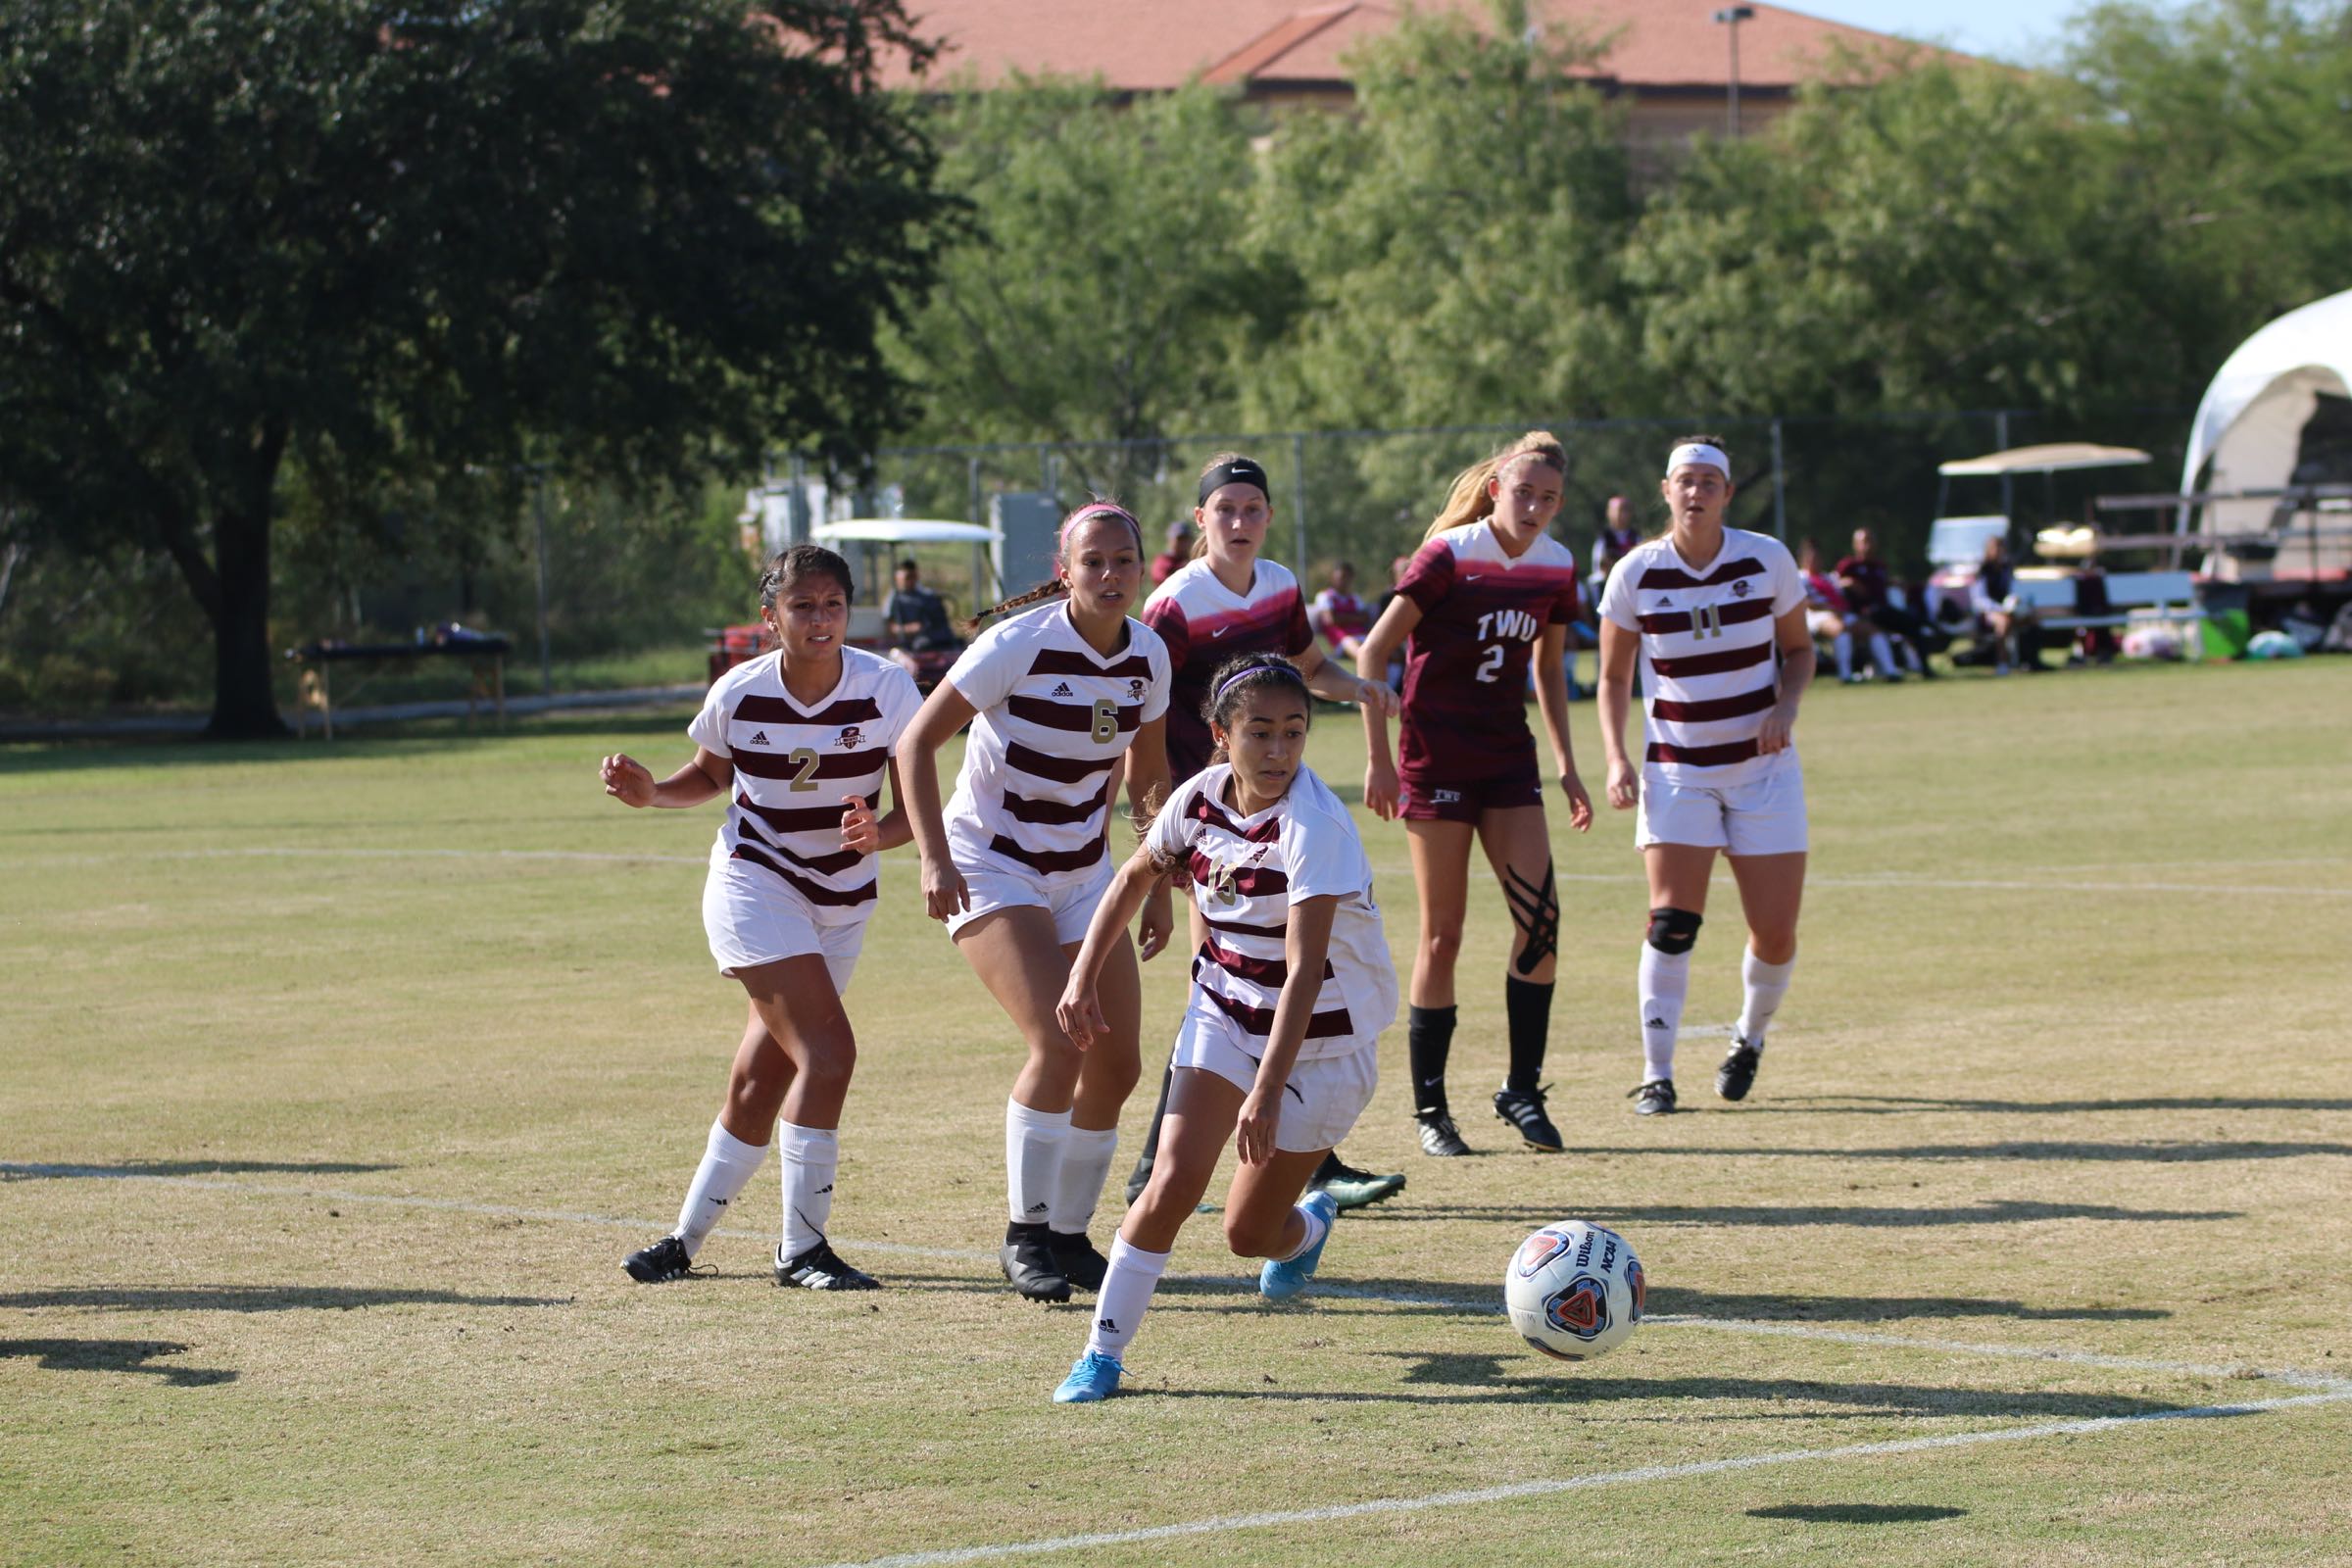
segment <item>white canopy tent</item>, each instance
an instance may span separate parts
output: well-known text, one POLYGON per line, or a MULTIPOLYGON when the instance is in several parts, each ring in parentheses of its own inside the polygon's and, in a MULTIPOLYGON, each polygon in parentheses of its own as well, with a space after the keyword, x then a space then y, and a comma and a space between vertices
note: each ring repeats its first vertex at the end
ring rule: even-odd
MULTIPOLYGON (((2211 464, 2202 488, 2209 494, 2278 489, 2291 481, 2303 433, 2323 394, 2352 397, 2352 289, 2288 312, 2254 333, 2230 356, 2205 392, 2194 419, 2180 481, 2183 497, 2199 492, 2199 477, 2211 464)), ((2202 507, 2202 533, 2258 533, 2272 525, 2278 503, 2260 498, 2213 501, 2202 507)), ((2187 532, 2190 509, 2183 507, 2179 526, 2187 532)))

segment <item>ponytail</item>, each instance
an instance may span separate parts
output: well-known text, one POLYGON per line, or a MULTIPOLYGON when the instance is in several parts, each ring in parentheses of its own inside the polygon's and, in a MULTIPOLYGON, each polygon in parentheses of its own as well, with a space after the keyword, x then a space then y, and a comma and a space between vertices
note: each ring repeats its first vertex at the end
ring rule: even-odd
POLYGON ((1446 531, 1484 519, 1494 512, 1494 498, 1489 492, 1490 482, 1522 457, 1535 457, 1566 475, 1568 465, 1564 445, 1548 431, 1531 431, 1456 475, 1445 505, 1425 534, 1424 542, 1446 531))
POLYGON ((1114 518, 1123 523, 1133 535, 1139 555, 1143 553, 1142 527, 1132 514, 1116 503, 1099 497, 1079 507, 1066 516, 1057 532, 1054 558, 1057 570, 1055 577, 1029 590, 976 612, 963 626, 965 637, 975 636, 985 622, 995 617, 1017 611, 1068 593, 1067 572, 1071 538, 1083 523, 1104 517, 1114 518))
POLYGON ((961 630, 966 639, 976 636, 989 620, 1020 611, 1053 598, 1067 594, 1067 582, 1058 576, 1029 590, 1002 601, 993 606, 977 611, 972 617, 962 623, 961 630))

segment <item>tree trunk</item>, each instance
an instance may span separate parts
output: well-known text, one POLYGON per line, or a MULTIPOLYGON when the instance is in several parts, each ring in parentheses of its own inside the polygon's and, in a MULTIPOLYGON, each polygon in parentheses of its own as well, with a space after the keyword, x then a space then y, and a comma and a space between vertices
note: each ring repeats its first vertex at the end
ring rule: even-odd
POLYGON ((273 663, 269 639, 270 531, 275 475, 284 443, 283 432, 271 428, 257 440, 242 505, 221 508, 214 519, 215 564, 220 594, 213 617, 216 635, 216 704, 205 735, 214 739, 276 738, 290 733, 276 709, 271 678, 273 663))

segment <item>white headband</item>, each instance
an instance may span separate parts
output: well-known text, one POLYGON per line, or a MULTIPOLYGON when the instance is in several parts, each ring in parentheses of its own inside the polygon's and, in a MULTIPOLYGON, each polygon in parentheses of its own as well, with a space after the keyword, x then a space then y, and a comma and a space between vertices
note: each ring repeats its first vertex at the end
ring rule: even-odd
POLYGON ((1687 443, 1674 449, 1665 467, 1669 477, 1677 467, 1690 464, 1715 467, 1728 481, 1731 476, 1728 457, 1718 447, 1703 443, 1687 443))

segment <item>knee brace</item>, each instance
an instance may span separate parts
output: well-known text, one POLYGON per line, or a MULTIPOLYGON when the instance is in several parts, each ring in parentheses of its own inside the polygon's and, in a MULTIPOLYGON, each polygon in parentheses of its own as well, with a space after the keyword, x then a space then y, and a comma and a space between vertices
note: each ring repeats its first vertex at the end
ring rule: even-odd
POLYGON ((1556 953, 1559 924, 1559 910, 1554 870, 1548 861, 1542 885, 1531 882, 1514 869, 1506 869, 1503 889, 1515 922, 1526 936, 1515 965, 1521 976, 1531 973, 1556 953))
POLYGON ((1660 907, 1651 909, 1647 938, 1648 944, 1663 954, 1675 956, 1688 954, 1693 947, 1703 919, 1699 914, 1674 907, 1660 907))

